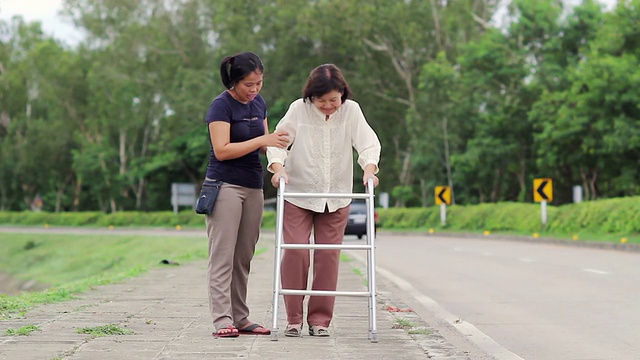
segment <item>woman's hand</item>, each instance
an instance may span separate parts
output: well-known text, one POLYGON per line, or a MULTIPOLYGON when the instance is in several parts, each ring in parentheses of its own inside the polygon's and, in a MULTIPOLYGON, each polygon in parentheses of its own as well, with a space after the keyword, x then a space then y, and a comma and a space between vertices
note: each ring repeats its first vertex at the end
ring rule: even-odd
POLYGON ((373 182, 374 188, 378 186, 379 182, 378 178, 374 173, 376 169, 375 165, 370 164, 365 167, 364 172, 363 179, 363 183, 366 187, 368 184, 368 179, 373 179, 373 182))
POLYGON ((280 130, 270 134, 264 135, 264 146, 272 146, 277 147, 283 149, 288 146, 288 137, 289 133, 285 131, 280 130))
POLYGON ((283 169, 280 170, 275 172, 272 177, 271 180, 272 185, 276 188, 279 188, 279 182, 280 178, 284 178, 285 184, 289 183, 288 182, 288 177, 286 173, 283 167, 283 169))
POLYGON ((279 181, 281 177, 284 178, 285 184, 288 183, 288 177, 285 171, 284 166, 280 163, 274 163, 270 166, 274 174, 273 175, 271 179, 271 183, 275 188, 279 188, 279 181))
POLYGON ((363 177, 363 183, 366 187, 368 184, 368 179, 373 179, 373 182, 374 188, 378 186, 379 182, 379 180, 377 176, 372 173, 369 174, 365 173, 363 177))

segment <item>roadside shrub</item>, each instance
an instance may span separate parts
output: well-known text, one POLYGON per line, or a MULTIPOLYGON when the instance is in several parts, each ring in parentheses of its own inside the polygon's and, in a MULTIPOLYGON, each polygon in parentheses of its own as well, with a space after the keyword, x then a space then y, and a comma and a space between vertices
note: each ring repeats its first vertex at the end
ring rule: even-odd
MULTIPOLYGON (((475 232, 484 230, 497 231, 530 232, 544 231, 559 233, 574 233, 583 230, 603 234, 622 234, 637 235, 640 231, 640 197, 628 197, 569 204, 557 207, 547 206, 548 223, 546 229, 542 228, 539 203, 490 203, 475 205, 456 205, 447 207, 447 222, 445 228, 450 230, 475 232)), ((0 212, 0 225, 42 226, 47 224, 53 226, 86 226, 107 227, 111 225, 117 227, 173 227, 177 226, 198 228, 205 226, 205 217, 189 209, 175 214, 169 211, 155 212, 144 212, 130 211, 105 214, 100 212, 70 212, 60 213, 36 212, 0 212)), ((379 216, 379 227, 385 229, 410 229, 443 228, 440 223, 440 209, 436 206, 422 208, 399 208, 377 209, 379 216)), ((275 229, 276 211, 264 211, 262 225, 266 229, 275 229)))

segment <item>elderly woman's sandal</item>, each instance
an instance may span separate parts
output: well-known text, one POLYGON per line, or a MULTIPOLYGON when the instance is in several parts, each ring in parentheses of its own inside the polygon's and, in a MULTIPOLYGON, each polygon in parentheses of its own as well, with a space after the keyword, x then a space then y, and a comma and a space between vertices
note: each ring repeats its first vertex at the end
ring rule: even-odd
POLYGON ((302 335, 302 324, 287 324, 286 329, 285 327, 284 335, 288 337, 301 337, 302 335))
POLYGON ((309 328, 309 335, 314 336, 322 337, 326 337, 330 336, 328 329, 326 327, 318 325, 311 325, 309 328))

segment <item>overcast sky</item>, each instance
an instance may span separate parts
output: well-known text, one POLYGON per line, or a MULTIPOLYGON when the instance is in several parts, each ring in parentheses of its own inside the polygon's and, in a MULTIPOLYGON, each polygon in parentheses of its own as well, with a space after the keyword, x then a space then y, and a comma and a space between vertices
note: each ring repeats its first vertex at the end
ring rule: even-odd
MULTIPOLYGON (((63 21, 58 14, 62 7, 63 0, 0 0, 0 19, 8 20, 15 15, 20 15, 28 21, 38 20, 42 22, 43 30, 47 33, 70 44, 77 43, 83 35, 69 23, 63 21)), ((618 0, 598 0, 602 3, 606 5, 607 9, 611 9, 618 0)), ((581 0, 565 0, 566 3, 574 5, 580 3, 581 0)))
POLYGON ((44 32, 64 41, 68 43, 75 43, 81 40, 82 34, 71 24, 62 20, 58 13, 62 8, 62 4, 63 0, 0 0, 0 19, 7 21, 16 15, 20 15, 27 21, 41 21, 44 32))

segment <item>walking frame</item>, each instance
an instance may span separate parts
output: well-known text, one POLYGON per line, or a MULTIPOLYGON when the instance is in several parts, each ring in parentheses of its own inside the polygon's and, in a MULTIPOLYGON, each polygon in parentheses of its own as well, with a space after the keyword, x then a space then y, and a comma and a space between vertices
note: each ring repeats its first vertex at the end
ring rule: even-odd
POLYGON ((375 264, 375 230, 374 207, 374 185, 372 177, 367 180, 367 193, 303 193, 285 192, 285 183, 282 176, 279 180, 279 186, 277 196, 276 219, 276 236, 274 270, 273 323, 271 334, 271 341, 278 341, 278 323, 279 295, 339 296, 368 297, 369 326, 368 339, 373 343, 378 343, 378 336, 376 316, 376 287, 375 264), (367 211, 366 233, 367 245, 338 244, 283 244, 284 201, 285 197, 290 198, 341 198, 366 199, 367 211), (281 269, 282 251, 288 249, 322 249, 367 250, 367 266, 368 292, 348 291, 294 290, 281 288, 281 269))

